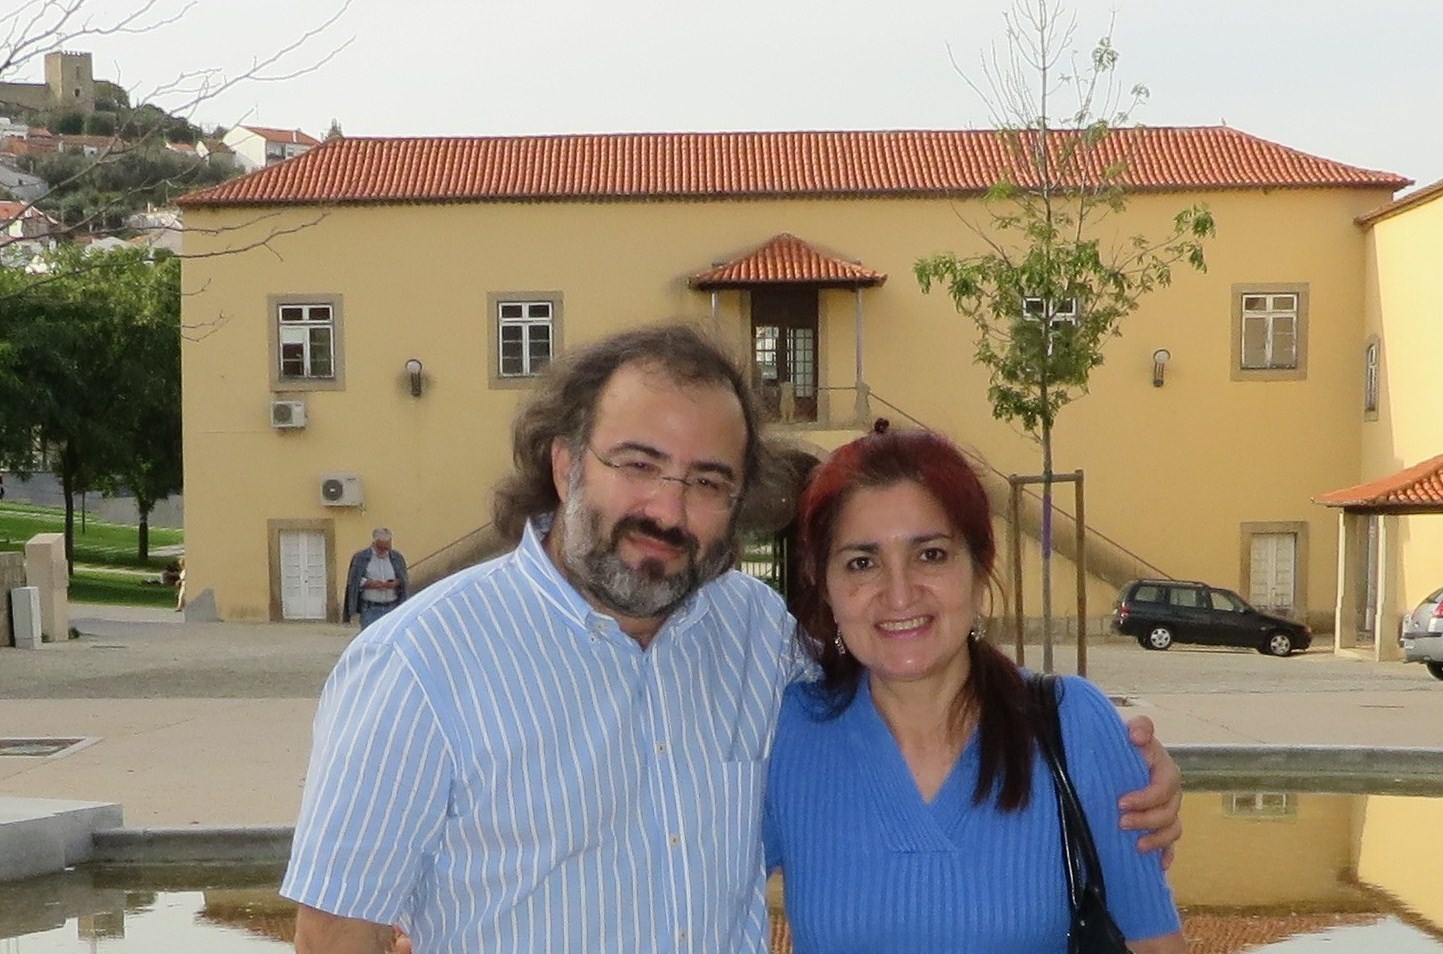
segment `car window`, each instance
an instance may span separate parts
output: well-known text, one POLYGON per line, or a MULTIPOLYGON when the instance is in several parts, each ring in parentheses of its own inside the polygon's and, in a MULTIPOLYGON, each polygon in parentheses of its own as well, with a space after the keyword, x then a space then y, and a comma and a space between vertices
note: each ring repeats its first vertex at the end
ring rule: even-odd
POLYGON ((1169 603, 1174 606, 1204 609, 1208 605, 1204 591, 1193 587, 1171 587, 1169 594, 1169 603))
POLYGON ((1440 588, 1427 597, 1424 602, 1432 603, 1436 603, 1443 599, 1443 588, 1440 588))
POLYGON ((1163 587, 1150 584, 1136 586, 1132 599, 1136 602, 1151 603, 1165 603, 1163 587))
POLYGON ((1212 590, 1210 594, 1212 608, 1218 611, 1242 613, 1246 608, 1240 598, 1226 591, 1212 590))

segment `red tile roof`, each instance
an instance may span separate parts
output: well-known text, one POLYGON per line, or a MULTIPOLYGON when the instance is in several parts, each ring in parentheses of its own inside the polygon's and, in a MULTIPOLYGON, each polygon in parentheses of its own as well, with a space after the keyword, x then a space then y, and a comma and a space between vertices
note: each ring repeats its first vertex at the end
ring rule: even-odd
POLYGON ((320 141, 298 129, 294 130, 246 125, 240 127, 245 129, 268 141, 301 144, 313 147, 320 145, 320 141))
POLYGON ((885 274, 863 267, 859 262, 848 260, 820 250, 789 233, 781 233, 746 255, 698 273, 690 279, 691 287, 701 289, 743 288, 772 284, 801 284, 831 287, 870 287, 880 285, 888 278, 885 274))
POLYGON ((59 225, 58 221, 54 219, 30 203, 18 201, 0 200, 0 226, 8 225, 21 218, 30 219, 43 219, 52 224, 59 225))
POLYGON ((1431 201, 1443 193, 1443 180, 1439 180, 1414 191, 1403 197, 1393 201, 1356 218, 1358 225, 1370 227, 1375 223, 1431 201))
POLYGON ((1393 512, 1443 512, 1443 454, 1380 479, 1313 497, 1314 502, 1327 506, 1353 508, 1393 512))
MULTIPOLYGON (((295 159, 187 196, 181 204, 194 206, 411 202, 756 198, 771 196, 936 196, 981 193, 1017 168, 1006 134, 980 131, 786 132, 615 134, 490 138, 344 138, 329 141, 295 159)), ((1360 188, 1398 190, 1411 183, 1404 177, 1321 159, 1226 127, 1119 129, 1104 139, 1092 157, 1093 173, 1125 161, 1131 189, 1156 191, 1258 188, 1360 188)))

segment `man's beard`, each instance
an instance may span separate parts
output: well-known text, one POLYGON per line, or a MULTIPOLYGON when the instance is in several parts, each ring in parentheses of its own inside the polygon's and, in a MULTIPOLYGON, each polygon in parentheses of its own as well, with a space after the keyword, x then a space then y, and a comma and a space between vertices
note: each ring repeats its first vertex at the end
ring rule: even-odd
POLYGON ((569 497, 560 515, 563 525, 561 555, 565 566, 576 582, 605 606, 626 617, 643 619, 667 615, 707 582, 725 572, 734 560, 730 532, 703 551, 697 538, 679 527, 664 528, 649 518, 633 516, 621 517, 612 528, 608 539, 602 540, 602 515, 586 505, 582 475, 576 467, 570 475, 569 497), (659 560, 650 557, 633 567, 621 558, 618 551, 621 539, 630 533, 650 536, 685 552, 685 566, 669 575, 659 560))

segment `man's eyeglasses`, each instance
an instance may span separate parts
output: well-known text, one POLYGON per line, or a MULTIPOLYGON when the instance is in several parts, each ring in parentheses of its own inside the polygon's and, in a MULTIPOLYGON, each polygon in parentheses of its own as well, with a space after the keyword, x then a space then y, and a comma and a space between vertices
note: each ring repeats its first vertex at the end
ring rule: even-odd
POLYGON ((718 474, 700 474, 693 476, 673 476, 665 474, 658 461, 638 452, 621 451, 604 456, 588 443, 586 448, 604 466, 611 470, 627 483, 649 494, 657 493, 665 481, 682 485, 683 500, 700 508, 720 512, 730 511, 739 496, 739 490, 734 482, 718 474))

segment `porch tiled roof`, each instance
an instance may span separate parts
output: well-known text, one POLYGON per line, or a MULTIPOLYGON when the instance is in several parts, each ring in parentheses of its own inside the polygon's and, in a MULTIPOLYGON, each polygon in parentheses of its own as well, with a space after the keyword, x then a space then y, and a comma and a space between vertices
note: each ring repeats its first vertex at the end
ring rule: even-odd
POLYGON ((1443 511, 1443 454, 1385 477, 1351 487, 1315 496, 1313 501, 1326 506, 1393 511, 1443 511))
MULTIPOLYGON (((328 141, 295 160, 191 194, 180 201, 188 206, 488 201, 593 201, 830 196, 943 196, 981 193, 1006 176, 1026 182, 1005 134, 992 130, 966 131, 659 133, 483 138, 341 138, 328 141)), ((1090 158, 1092 176, 1118 163, 1125 163, 1128 187, 1137 191, 1274 188, 1361 188, 1397 190, 1411 183, 1407 178, 1322 159, 1225 127, 1120 128, 1104 139, 1090 158)))
POLYGON ((702 289, 742 288, 773 284, 798 284, 835 287, 873 287, 886 282, 885 274, 820 250, 789 233, 781 233, 746 255, 698 273, 690 279, 691 287, 702 289))

